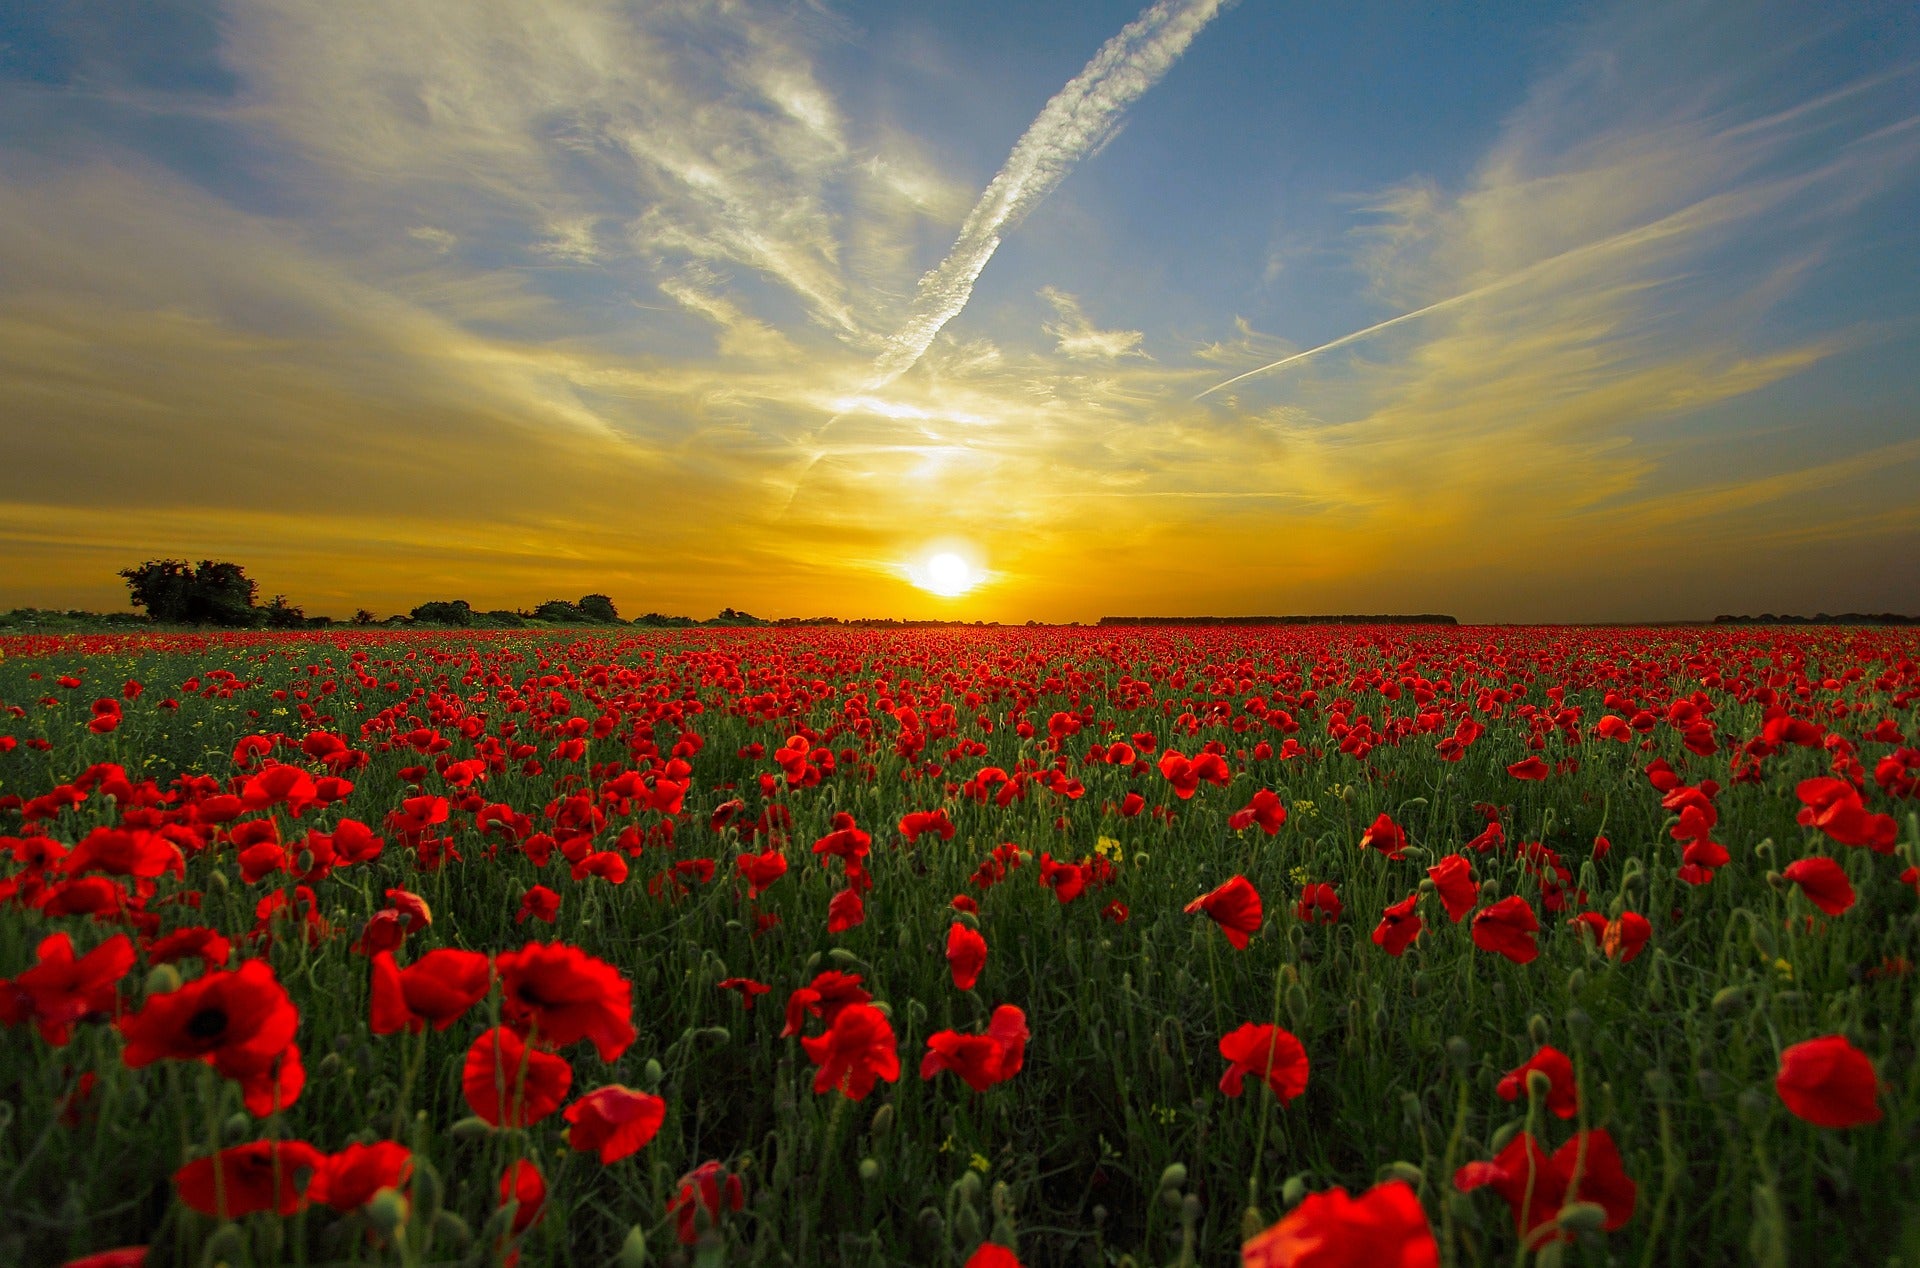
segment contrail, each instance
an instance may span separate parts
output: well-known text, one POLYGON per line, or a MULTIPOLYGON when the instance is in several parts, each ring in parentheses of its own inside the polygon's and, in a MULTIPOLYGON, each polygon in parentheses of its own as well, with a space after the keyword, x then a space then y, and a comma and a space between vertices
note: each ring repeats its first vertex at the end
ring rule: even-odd
POLYGON ((949 255, 921 279, 909 320, 889 341, 875 364, 878 376, 869 387, 882 386, 914 366, 941 329, 966 306, 976 280, 1008 231, 1060 184, 1076 163, 1112 137, 1126 109, 1163 77, 1200 31, 1233 0, 1159 0, 1105 44, 1083 70, 1045 105, 969 214, 949 255))
POLYGON ((1720 193, 1644 225, 1638 226, 1539 260, 1478 287, 1388 319, 1320 345, 1255 368, 1209 387, 1191 399, 1196 401, 1245 380, 1356 341, 1399 324, 1470 301, 1524 282, 1551 268, 1588 256, 1625 246, 1636 246, 1673 237, 1731 217, 1728 209, 1735 205, 1735 195, 1720 193))

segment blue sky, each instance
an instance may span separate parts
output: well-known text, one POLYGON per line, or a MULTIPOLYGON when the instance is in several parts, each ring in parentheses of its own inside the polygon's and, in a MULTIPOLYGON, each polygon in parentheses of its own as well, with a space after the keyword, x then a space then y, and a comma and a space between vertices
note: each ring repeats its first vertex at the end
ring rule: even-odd
POLYGON ((1153 4, 358 3, 213 3, 0 5, 0 394, 0 435, 21 459, 0 476, 1 602, 118 607, 116 569, 153 555, 233 558, 313 611, 402 610, 431 597, 513 606, 599 589, 630 610, 1086 619, 1110 612, 1448 611, 1476 620, 1650 620, 1734 611, 1902 610, 1920 590, 1920 229, 1920 21, 1911 5, 1153 4), (937 551, 965 556, 977 585, 952 598, 915 584, 937 551))

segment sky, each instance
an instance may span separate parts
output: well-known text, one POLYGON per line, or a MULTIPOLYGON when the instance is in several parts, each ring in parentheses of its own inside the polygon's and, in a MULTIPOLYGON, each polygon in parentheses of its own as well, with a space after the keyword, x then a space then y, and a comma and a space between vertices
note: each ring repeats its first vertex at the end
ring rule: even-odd
POLYGON ((1446 612, 1468 621, 1638 621, 1763 612, 1920 611, 1920 15, 1911 3, 1394 3, 747 0, 0 0, 0 605, 126 610, 119 570, 151 558, 229 559, 312 614, 390 613, 457 597, 485 610, 606 592, 623 612, 1076 621, 1119 615, 1446 612))

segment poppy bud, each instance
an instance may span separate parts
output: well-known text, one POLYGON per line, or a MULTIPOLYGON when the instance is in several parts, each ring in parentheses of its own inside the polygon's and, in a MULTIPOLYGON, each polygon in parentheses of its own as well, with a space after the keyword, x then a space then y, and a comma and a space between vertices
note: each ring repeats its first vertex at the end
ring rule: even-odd
POLYGON ((1549 1028, 1546 1019, 1541 1014, 1535 1013, 1528 1020, 1528 1031, 1531 1041, 1537 1046, 1545 1044, 1549 1037, 1549 1028))
POLYGON ((209 888, 216 890, 224 896, 229 890, 230 884, 225 873, 217 869, 210 872, 208 879, 209 888))
POLYGON ((251 1137, 253 1130, 253 1120, 246 1112, 237 1112, 227 1118, 223 1126, 222 1135, 226 1143, 230 1145, 242 1143, 251 1137))
POLYGON ((867 967, 854 953, 844 948, 833 948, 828 953, 828 958, 834 963, 842 967, 867 967))
POLYGON ((1404 1160, 1397 1160, 1381 1166, 1376 1176, 1376 1183, 1381 1183, 1391 1180, 1400 1180, 1417 1189, 1424 1185, 1424 1171, 1416 1165, 1404 1160))
POLYGON ((1665 1070, 1653 1069, 1646 1071, 1643 1075, 1643 1081, 1649 1093, 1657 1097, 1664 1097, 1672 1091, 1672 1080, 1665 1070))
POLYGON ((1543 1100, 1552 1089, 1552 1079, 1546 1072, 1539 1069, 1529 1070, 1526 1077, 1526 1086, 1530 1101, 1543 1100))
POLYGON ((473 1235, 470 1227, 463 1218, 450 1211, 440 1210, 435 1213, 432 1223, 436 1236, 445 1236, 457 1246, 463 1247, 471 1243, 473 1235))
POLYGON ((338 1052, 328 1052, 317 1065, 317 1072, 324 1077, 330 1077, 337 1074, 343 1064, 343 1060, 338 1052))
POLYGON ((1243 1244, 1258 1236, 1265 1229, 1267 1221, 1258 1207, 1250 1206, 1243 1210, 1241 1221, 1240 1238, 1243 1244))
MULTIPOLYGON (((1778 944, 1770 928, 1747 913, 1750 939, 1756 951, 1764 958, 1769 960, 1778 959, 1778 944)), ((1735 910, 1745 912, 1744 908, 1735 910)))
POLYGON ((803 967, 803 975, 810 978, 816 974, 819 962, 821 958, 821 953, 817 951, 809 955, 803 967))
POLYGON ((1203 1209, 1201 1201, 1196 1194, 1189 1194, 1181 1201, 1181 1218, 1183 1225, 1190 1227, 1199 1221, 1203 1209))
POLYGON ((144 987, 145 993, 149 996, 157 994, 169 993, 180 988, 182 980, 177 968, 171 964, 162 964, 153 967, 146 976, 144 987))
POLYGON ((483 1139, 491 1133, 493 1128, 486 1120, 477 1116, 467 1116, 453 1124, 448 1133, 456 1139, 466 1141, 483 1139))
POLYGON ((1710 1069, 1702 1069, 1695 1072, 1695 1081, 1702 1094, 1710 1099, 1718 1095, 1721 1089, 1721 1081, 1717 1072, 1710 1069))
POLYGON ((977 1174, 968 1169, 952 1187, 952 1192, 962 1203, 969 1204, 976 1203, 981 1195, 981 1183, 977 1174))
POLYGON ((1500 897, 1503 888, 1499 877, 1493 876, 1481 882, 1481 899, 1485 902, 1489 902, 1500 897))
POLYGON ((704 1039, 712 1042, 717 1046, 725 1046, 731 1041, 732 1035, 730 1030, 722 1026, 711 1026, 698 1029, 695 1033, 697 1038, 704 1039))
POLYGON ((1449 1057, 1458 1069, 1464 1072, 1472 1059, 1472 1050, 1470 1044, 1461 1036, 1455 1035, 1448 1038, 1445 1046, 1449 1057))
POLYGON ((1183 1163, 1176 1162, 1169 1165, 1164 1169, 1159 1181, 1158 1189, 1162 1192, 1180 1189, 1185 1185, 1188 1177, 1187 1169, 1183 1163))
POLYGON ((1739 1010, 1745 1004, 1745 990, 1742 986, 1734 985, 1722 988, 1712 997, 1711 1008, 1717 1016, 1726 1017, 1739 1010))
POLYGON ((407 1199, 392 1187, 383 1187, 376 1192, 365 1208, 369 1223, 384 1235, 390 1237, 405 1224, 409 1214, 407 1199))
POLYGON ((1755 1131, 1763 1129, 1769 1116, 1773 1102, 1766 1094, 1756 1087, 1745 1088, 1737 1099, 1738 1110, 1742 1121, 1755 1131))
POLYGON ((870 1183, 877 1179, 879 1172, 879 1166, 876 1160, 871 1157, 862 1158, 858 1165, 858 1175, 863 1182, 870 1183))
POLYGON ((1296 1029, 1304 1029, 1310 1010, 1310 1002, 1304 986, 1296 981, 1287 988, 1285 995, 1287 1011, 1296 1029))
POLYGON ((1576 1040, 1584 1041, 1591 1031, 1592 1017, 1577 1006, 1568 1010, 1565 1015, 1565 1022, 1570 1032, 1576 1040))
POLYGON ((1791 885, 1780 872, 1770 870, 1765 873, 1764 878, 1767 884, 1777 892, 1787 892, 1791 885))
POLYGON ((657 1059, 649 1058, 643 1069, 644 1086, 649 1090, 657 1090, 664 1074, 663 1068, 657 1059))
POLYGON ((1287 1178, 1282 1187, 1282 1201, 1286 1206, 1291 1207, 1298 1204, 1306 1195, 1305 1175, 1298 1173, 1287 1178))
POLYGON ((1773 841, 1770 837, 1762 840, 1753 847, 1755 855, 1763 860, 1771 861, 1775 854, 1773 841))
POLYGON ((996 1181, 989 1192, 989 1204, 996 1216, 996 1233, 999 1223, 1010 1216, 1013 1208, 1011 1190, 1004 1181, 996 1181))
POLYGON ((1568 994, 1577 996, 1584 990, 1587 980, 1585 969, 1576 968, 1568 975, 1568 994))
POLYGON ((1597 1203, 1584 1201, 1574 1201, 1561 1208, 1557 1218, 1559 1227, 1570 1232, 1597 1232, 1604 1227, 1607 1217, 1606 1209, 1597 1203))
POLYGON ((642 1268, 648 1261, 647 1241, 644 1232, 637 1224, 630 1228, 622 1244, 617 1261, 619 1268, 642 1268))
POLYGON ((870 1128, 870 1133, 876 1140, 883 1139, 889 1132, 894 1122, 894 1110, 891 1104, 881 1105, 875 1113, 870 1128))
POLYGON ((954 1216, 953 1227, 956 1238, 961 1244, 973 1244, 984 1240, 984 1234, 978 1212, 970 1203, 963 1203, 954 1216))

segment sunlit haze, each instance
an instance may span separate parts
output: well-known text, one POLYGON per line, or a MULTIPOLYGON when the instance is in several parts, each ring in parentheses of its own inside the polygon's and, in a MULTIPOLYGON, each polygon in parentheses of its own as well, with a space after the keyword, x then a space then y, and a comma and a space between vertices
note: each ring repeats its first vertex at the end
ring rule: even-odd
POLYGON ((119 570, 148 558, 237 559, 262 588, 334 617, 460 598, 483 610, 605 592, 623 612, 1086 621, 1107 614, 1449 613, 1471 620, 1637 620, 1768 612, 1912 610, 1920 582, 1920 26, 1909 3, 1285 5, 1194 0, 1069 4, 496 1, 156 0, 109 21, 88 4, 9 4, 0 22, 0 604, 126 610, 119 570))

